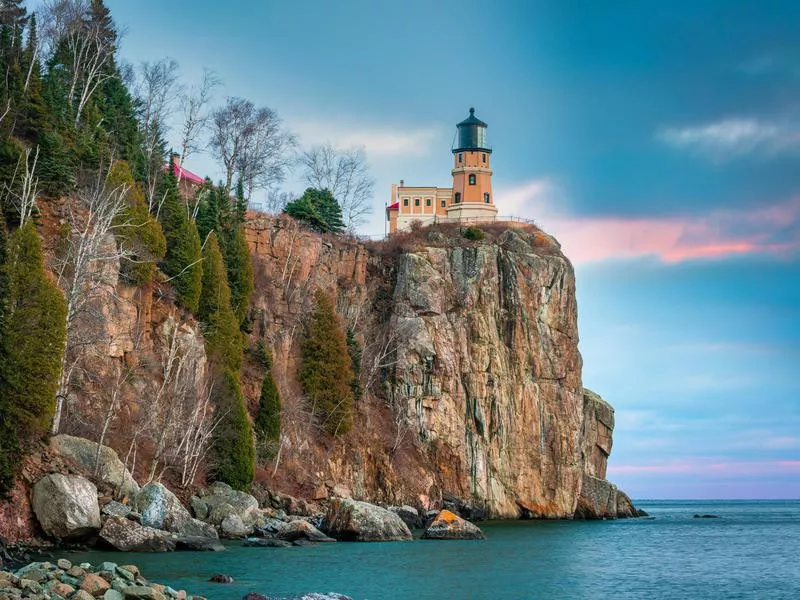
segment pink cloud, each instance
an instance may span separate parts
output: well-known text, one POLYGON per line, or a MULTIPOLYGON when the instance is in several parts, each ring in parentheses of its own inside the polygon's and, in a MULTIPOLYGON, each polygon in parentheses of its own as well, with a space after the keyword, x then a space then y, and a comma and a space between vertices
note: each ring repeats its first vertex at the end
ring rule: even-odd
POLYGON ((747 462, 710 462, 705 459, 699 458, 689 462, 670 463, 651 465, 617 465, 609 464, 608 469, 608 477, 627 475, 649 475, 686 474, 709 477, 722 476, 751 476, 793 473, 800 473, 800 460, 751 461, 747 462))
POLYGON ((711 211, 707 215, 642 218, 608 217, 581 217, 565 214, 554 207, 565 205, 557 187, 546 180, 538 180, 498 194, 498 202, 504 211, 534 219, 561 242, 566 255, 576 264, 615 259, 633 259, 651 256, 665 263, 677 263, 694 260, 710 260, 738 256, 758 254, 786 257, 800 250, 800 235, 786 241, 780 238, 786 229, 800 225, 800 197, 752 210, 711 211))

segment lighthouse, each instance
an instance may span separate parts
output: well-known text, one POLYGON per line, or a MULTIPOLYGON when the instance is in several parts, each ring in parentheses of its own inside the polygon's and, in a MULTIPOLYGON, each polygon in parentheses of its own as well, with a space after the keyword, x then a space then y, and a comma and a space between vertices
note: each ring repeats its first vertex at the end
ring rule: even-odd
POLYGON ((491 185, 492 171, 490 162, 492 150, 487 140, 487 124, 476 117, 474 108, 470 108, 468 117, 457 124, 457 140, 453 150, 454 166, 452 171, 453 183, 452 203, 447 207, 448 218, 464 220, 491 220, 497 214, 491 185))
POLYGON ((474 108, 470 108, 468 117, 457 125, 457 141, 452 150, 454 165, 451 172, 453 186, 449 188, 426 186, 407 186, 403 180, 398 184, 392 184, 390 197, 385 208, 389 234, 407 230, 416 225, 427 225, 437 223, 477 223, 495 220, 497 213, 491 186, 492 170, 490 164, 492 150, 487 141, 487 124, 476 117, 474 108))

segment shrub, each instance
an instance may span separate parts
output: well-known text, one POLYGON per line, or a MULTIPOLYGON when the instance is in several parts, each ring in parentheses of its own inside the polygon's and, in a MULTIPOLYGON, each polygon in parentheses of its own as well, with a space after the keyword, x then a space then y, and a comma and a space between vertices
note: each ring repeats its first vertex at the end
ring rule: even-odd
POLYGON ((226 369, 216 383, 214 389, 215 410, 221 419, 214 433, 213 453, 214 457, 216 479, 224 482, 239 490, 247 490, 253 480, 255 465, 255 447, 252 427, 237 375, 226 369))
POLYGON ((345 229, 340 205, 328 189, 307 188, 302 197, 287 204, 284 211, 288 215, 323 233, 341 233, 345 229))
POLYGON ((332 299, 322 291, 317 291, 315 298, 315 305, 309 320, 306 337, 302 347, 302 363, 299 375, 299 379, 312 407, 312 411, 318 416, 324 429, 331 435, 345 434, 352 426, 353 395, 352 384, 354 377, 346 339, 341 322, 335 311, 332 299))
POLYGON ((474 226, 470 226, 465 229, 463 233, 463 237, 469 240, 474 241, 478 241, 483 240, 485 236, 484 232, 479 228, 474 226))

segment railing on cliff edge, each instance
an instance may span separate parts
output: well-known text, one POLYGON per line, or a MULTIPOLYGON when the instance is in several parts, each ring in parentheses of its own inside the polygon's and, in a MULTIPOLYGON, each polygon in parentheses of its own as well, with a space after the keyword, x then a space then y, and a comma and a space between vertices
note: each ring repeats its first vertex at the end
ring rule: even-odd
MULTIPOLYGON (((487 223, 500 224, 508 222, 532 225, 538 227, 535 220, 511 215, 502 215, 491 217, 466 217, 462 218, 441 216, 435 216, 430 222, 425 222, 423 226, 452 223, 455 224, 472 224, 487 223)), ((363 242, 374 241, 380 241, 387 238, 389 234, 362 234, 344 233, 343 237, 363 242)), ((263 205, 258 203, 250 203, 248 207, 249 211, 262 214, 266 216, 276 216, 268 213, 263 210, 263 205)))

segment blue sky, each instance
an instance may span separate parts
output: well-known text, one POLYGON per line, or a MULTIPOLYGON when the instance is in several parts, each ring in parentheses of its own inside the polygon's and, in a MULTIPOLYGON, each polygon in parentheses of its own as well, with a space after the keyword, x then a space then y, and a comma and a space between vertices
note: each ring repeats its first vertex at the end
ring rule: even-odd
MULTIPOLYGON (((106 0, 117 20, 128 29, 122 54, 130 61, 176 58, 188 83, 198 80, 204 66, 216 70, 225 84, 218 96, 242 96, 277 110, 304 145, 322 142, 364 146, 377 183, 374 214, 364 233, 383 233, 383 208, 392 181, 448 186, 454 125, 472 105, 488 124, 493 153, 495 197, 501 213, 530 217, 559 238, 576 267, 585 383, 616 406, 617 426, 608 476, 637 498, 800 497, 800 35, 800 3, 791 1, 549 2, 245 2, 106 0)), ((202 156, 186 166, 201 173, 219 174, 210 156, 202 156)), ((301 184, 290 179, 286 189, 301 190, 301 184)))

